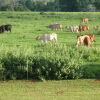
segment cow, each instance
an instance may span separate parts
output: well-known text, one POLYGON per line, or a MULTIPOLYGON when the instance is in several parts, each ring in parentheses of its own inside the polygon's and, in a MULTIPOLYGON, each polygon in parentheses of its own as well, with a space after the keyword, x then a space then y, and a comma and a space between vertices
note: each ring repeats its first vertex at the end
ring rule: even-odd
POLYGON ((78 33, 79 26, 66 26, 65 28, 70 32, 77 32, 78 33))
POLYGON ((100 30, 100 26, 97 25, 97 26, 92 27, 96 30, 100 30))
POLYGON ((4 25, 5 29, 5 31, 10 31, 11 33, 12 25, 10 24, 6 24, 8 25, 4 25))
POLYGON ((4 25, 0 26, 0 33, 3 33, 5 31, 5 27, 3 26, 4 25))
POLYGON ((82 18, 81 22, 84 23, 89 21, 89 19, 87 18, 82 18))
POLYGON ((60 29, 61 31, 62 29, 62 25, 60 24, 51 24, 47 26, 49 28, 53 30, 55 29, 56 30, 60 29))
POLYGON ((77 37, 77 46, 79 46, 83 44, 84 44, 84 46, 92 47, 91 46, 93 45, 94 41, 94 35, 92 34, 85 34, 87 35, 82 35, 77 37))
POLYGON ((39 36, 36 37, 36 40, 40 40, 42 42, 55 41, 56 43, 57 39, 57 34, 56 33, 52 33, 50 34, 46 34, 39 36))
POLYGON ((10 31, 11 33, 12 25, 8 24, 6 25, 4 25, 0 26, 0 33, 3 33, 5 31, 10 31))
POLYGON ((95 41, 95 39, 93 38, 95 38, 94 34, 86 34, 89 36, 92 43, 92 45, 95 41))
POLYGON ((81 35, 81 32, 86 30, 89 31, 90 31, 90 29, 88 25, 79 25, 78 31, 81 35))

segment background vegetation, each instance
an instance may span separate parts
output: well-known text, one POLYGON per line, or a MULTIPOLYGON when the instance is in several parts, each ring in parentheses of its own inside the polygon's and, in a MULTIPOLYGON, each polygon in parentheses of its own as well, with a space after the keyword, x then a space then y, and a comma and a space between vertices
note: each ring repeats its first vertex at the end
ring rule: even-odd
POLYGON ((0 0, 0 10, 3 11, 60 11, 75 12, 79 12, 81 11, 86 12, 90 11, 88 12, 95 12, 95 11, 99 12, 100 10, 100 1, 98 0, 71 0, 73 1, 69 0, 0 0))

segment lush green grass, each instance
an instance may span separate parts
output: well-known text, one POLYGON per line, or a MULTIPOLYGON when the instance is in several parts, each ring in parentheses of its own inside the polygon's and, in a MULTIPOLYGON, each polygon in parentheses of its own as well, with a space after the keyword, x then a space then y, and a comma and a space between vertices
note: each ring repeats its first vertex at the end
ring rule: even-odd
MULTIPOLYGON (((43 34, 48 33, 54 32, 58 34, 58 43, 59 45, 64 44, 68 46, 76 46, 76 41, 77 33, 73 33, 66 31, 65 26, 70 25, 79 25, 80 23, 80 19, 86 17, 90 18, 89 19, 89 22, 87 23, 90 27, 91 33, 95 34, 95 35, 96 41, 95 43, 93 48, 89 48, 90 49, 85 50, 84 54, 86 57, 85 61, 84 59, 84 65, 82 66, 88 67, 89 70, 93 69, 92 70, 92 72, 98 72, 96 71, 100 70, 100 60, 98 60, 99 58, 100 52, 100 35, 98 35, 96 34, 97 32, 93 30, 93 26, 95 25, 99 25, 100 19, 100 13, 91 13, 77 12, 79 13, 71 12, 73 13, 67 12, 55 12, 57 13, 49 12, 47 14, 47 12, 42 15, 38 12, 0 12, 0 25, 7 24, 11 24, 13 25, 12 32, 5 32, 4 34, 0 34, 0 38, 1 52, 0 54, 5 53, 11 49, 13 48, 16 52, 15 53, 24 52, 31 55, 31 54, 35 52, 32 51, 37 51, 36 52, 41 50, 41 45, 40 41, 37 41, 35 40, 36 36, 43 34), (58 23, 63 25, 63 31, 58 30, 58 31, 47 29, 46 26, 53 23, 58 23), (96 48, 96 52, 99 52, 97 53, 93 53, 95 50, 94 51, 91 49, 95 48, 94 49, 96 48), (89 50, 90 52, 88 53, 87 51, 89 50), (96 58, 97 60, 94 59, 96 58), (85 54, 86 52, 86 56, 85 54)), ((88 32, 83 32, 83 34, 86 34, 88 32)), ((82 52, 82 49, 81 50, 82 52)), ((13 50, 12 51, 13 53, 13 50)))
MULTIPOLYGON (((100 15, 99 13, 60 13, 54 13, 50 12, 45 14, 46 15, 41 15, 37 12, 6 12, 1 12, 0 15, 0 25, 4 24, 8 24, 9 23, 13 25, 12 33, 6 34, 1 34, 0 37, 0 44, 9 45, 7 46, 23 45, 27 45, 29 46, 38 44, 39 42, 36 41, 35 38, 37 35, 46 33, 55 32, 58 34, 58 42, 62 43, 71 44, 75 44, 76 40, 76 38, 77 34, 75 32, 75 34, 68 32, 65 30, 65 26, 70 25, 79 25, 80 23, 80 19, 83 17, 88 17, 90 20, 88 24, 90 25, 91 29, 91 33, 95 33, 93 34, 97 33, 93 31, 93 26, 95 25, 99 25, 100 15), (46 26, 53 23, 59 23, 63 25, 63 31, 59 31, 51 30, 45 27, 46 26)), ((94 45, 98 46, 99 44, 99 40, 100 36, 96 36, 96 44, 94 45)), ((86 33, 85 31, 84 34, 86 33)), ((7 33, 6 31, 5 33, 7 33)))
POLYGON ((34 100, 32 99, 37 100, 99 100, 100 98, 100 80, 86 80, 82 79, 84 80, 70 80, 64 81, 66 80, 60 81, 48 81, 44 82, 28 81, 12 81, 4 82, 0 82, 0 100, 34 100))
MULTIPOLYGON (((70 49, 75 52, 75 55, 80 53, 82 57, 83 61, 83 65, 82 65, 85 69, 85 73, 84 77, 87 78, 95 77, 95 75, 99 77, 96 78, 100 78, 100 49, 100 35, 96 35, 97 31, 96 33, 93 29, 94 24, 95 25, 99 25, 100 23, 100 13, 82 13, 84 12, 76 13, 57 12, 55 13, 49 12, 43 15, 41 15, 37 12, 0 12, 0 25, 7 24, 11 24, 13 25, 12 32, 5 32, 4 34, 0 34, 0 74, 5 69, 1 69, 3 67, 1 62, 2 58, 5 62, 6 59, 8 62, 8 63, 4 62, 7 64, 10 62, 11 65, 15 64, 17 67, 15 69, 18 67, 16 64, 16 60, 20 65, 20 61, 26 61, 25 64, 27 64, 27 60, 28 55, 30 57, 34 55, 35 54, 41 54, 37 52, 39 52, 43 50, 47 52, 48 50, 52 55, 52 51, 54 51, 58 48, 52 50, 51 45, 49 48, 49 44, 46 46, 35 40, 36 36, 46 33, 56 32, 58 35, 58 41, 57 45, 60 49, 57 54, 64 48, 67 51, 66 47, 73 46, 71 47, 75 50, 70 49), (91 33, 95 34, 96 41, 93 48, 80 48, 79 46, 79 50, 75 48, 77 33, 75 33, 67 32, 63 27, 63 31, 58 30, 60 31, 51 30, 45 27, 46 26, 53 23, 59 23, 63 25, 65 28, 65 26, 70 25, 79 25, 80 21, 80 18, 84 18, 82 17, 87 17, 90 19, 88 23, 91 29, 91 33), (16 58, 14 58, 7 59, 7 57, 9 58, 9 53, 11 53, 16 58), (64 43, 64 47, 60 48, 64 43), (20 60, 18 60, 19 57, 21 59, 20 60)), ((86 80, 82 79, 82 80, 53 81, 40 82, 26 81, 6 81, 0 82, 0 100, 68 100, 99 100, 100 98, 100 81, 96 80, 86 80)), ((63 55, 65 51, 62 51, 63 55)), ((26 77, 27 79, 27 75, 26 73, 26 77)), ((85 34, 86 32, 82 33, 85 34)), ((25 71, 27 70, 26 68, 25 71)))

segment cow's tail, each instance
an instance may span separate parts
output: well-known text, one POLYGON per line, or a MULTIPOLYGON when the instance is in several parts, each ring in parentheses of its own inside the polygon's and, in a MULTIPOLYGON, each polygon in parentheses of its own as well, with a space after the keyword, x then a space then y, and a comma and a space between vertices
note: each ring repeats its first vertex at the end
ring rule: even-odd
POLYGON ((90 38, 86 37, 84 39, 84 44, 85 46, 89 46, 89 39, 90 38))

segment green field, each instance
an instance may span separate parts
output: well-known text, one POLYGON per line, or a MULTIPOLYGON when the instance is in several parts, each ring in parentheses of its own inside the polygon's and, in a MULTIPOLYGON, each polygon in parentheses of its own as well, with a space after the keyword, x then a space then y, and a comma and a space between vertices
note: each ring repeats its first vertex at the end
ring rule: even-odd
MULTIPOLYGON (((100 18, 100 14, 98 13, 51 13, 53 12, 46 13, 42 15, 39 14, 41 13, 35 12, 0 12, 0 25, 7 24, 11 24, 13 25, 12 32, 7 34, 7 32, 4 33, 6 34, 1 34, 0 37, 0 42, 2 45, 11 46, 24 46, 28 45, 29 46, 33 46, 41 43, 35 40, 35 39, 38 35, 47 33, 56 32, 58 35, 58 43, 64 43, 70 45, 75 45, 76 41, 76 37, 77 35, 76 33, 74 34, 66 31, 65 26, 72 25, 79 25, 80 23, 80 19, 86 17, 90 18, 89 19, 89 23, 88 24, 90 27, 91 33, 97 34, 96 33, 93 29, 94 24, 95 25, 99 25, 100 18), (54 23, 58 23, 63 25, 63 31, 59 31, 51 30, 45 27, 48 25, 54 23)), ((95 46, 98 47, 99 47, 100 43, 99 38, 100 40, 100 36, 98 34, 96 37, 96 41, 95 46)), ((85 31, 84 34, 86 33, 85 31)))
MULTIPOLYGON (((39 71, 42 67, 46 66, 45 70, 50 67, 53 68, 57 66, 55 64, 56 61, 58 61, 57 65, 59 66, 56 68, 63 67, 62 63, 65 67, 67 63, 63 64, 66 60, 68 56, 68 66, 79 66, 79 63, 85 69, 83 78, 100 78, 100 31, 94 31, 93 28, 94 25, 100 25, 100 13, 85 13, 81 12, 77 13, 73 12, 55 12, 57 13, 50 12, 46 12, 42 14, 39 13, 41 12, 0 12, 0 25, 9 24, 10 24, 14 27, 12 27, 12 32, 6 32, 2 34, 0 34, 0 46, 1 44, 0 53, 0 80, 19 79, 27 79, 31 76, 32 80, 30 81, 16 80, 18 81, 1 81, 0 84, 0 100, 99 100, 100 98, 100 80, 96 79, 92 79, 66 80, 62 80, 62 82, 60 79, 63 79, 60 75, 55 69, 56 74, 54 74, 54 73, 50 75, 55 75, 54 79, 56 79, 56 75, 57 74, 57 79, 59 79, 60 81, 45 81, 45 78, 45 77, 41 75, 41 72, 36 73, 35 71, 35 74, 41 76, 37 78, 44 81, 44 82, 41 82, 33 81, 32 82, 34 74, 30 71, 33 71, 35 67, 32 67, 34 62, 32 62, 34 55, 38 55, 35 60, 36 60, 37 68, 40 64, 39 71), (85 17, 89 18, 89 22, 87 23, 90 27, 91 33, 95 34, 95 39, 96 41, 92 48, 76 47, 76 41, 77 33, 73 33, 66 31, 65 26, 72 25, 79 25, 80 23, 80 19, 85 17), (54 32, 58 34, 58 40, 56 44, 49 43, 45 44, 43 44, 39 41, 35 40, 36 36, 41 35, 47 33, 51 33, 54 32), (63 30, 51 30, 45 27, 48 25, 54 23, 58 23, 63 25, 63 30), (55 66, 49 66, 48 61, 51 61, 50 65, 55 65, 55 66), (46 59, 42 59, 42 57, 47 57, 47 61, 46 59), (29 71, 27 74, 27 67, 29 67, 29 71), (21 71, 20 68, 24 68, 21 71), (45 65, 44 66, 41 66, 41 64, 45 65), (18 73, 18 76, 15 74, 18 73), (46 61, 45 63, 42 61, 46 61), (30 73, 29 75, 28 77, 28 73, 30 73)), ((53 79, 52 77, 48 78, 48 74, 46 74, 46 79, 53 79)), ((86 32, 81 33, 86 35, 86 32)), ((48 69, 47 72, 49 72, 48 69)))
MULTIPOLYGON (((59 12, 47 12, 43 13, 37 12, 0 12, 0 25, 9 24, 10 24, 14 27, 12 27, 12 32, 5 32, 2 34, 0 34, 0 43, 1 47, 0 51, 1 63, 1 67, 5 65, 5 63, 7 68, 8 65, 11 66, 17 65, 16 64, 16 60, 13 64, 13 58, 14 57, 10 58, 9 57, 10 52, 13 55, 18 56, 17 59, 21 58, 19 59, 28 58, 25 56, 32 56, 37 54, 39 55, 40 54, 41 56, 41 51, 45 56, 44 52, 46 52, 48 54, 50 52, 52 53, 50 54, 53 59, 52 54, 53 56, 56 55, 51 52, 56 52, 57 47, 58 48, 58 52, 57 56, 64 58, 64 51, 66 53, 67 53, 66 50, 72 55, 71 53, 72 51, 76 58, 73 58, 73 61, 70 63, 74 65, 73 63, 75 59, 77 63, 78 61, 77 52, 78 54, 78 55, 82 56, 83 61, 83 65, 81 66, 85 66, 87 74, 85 75, 87 79, 88 78, 95 78, 100 78, 100 31, 97 31, 93 30, 93 26, 98 25, 100 25, 100 13, 92 12, 85 13, 83 12, 59 12), (95 39, 96 41, 92 48, 86 48, 82 47, 76 48, 77 35, 79 35, 77 33, 73 33, 69 32, 65 29, 65 26, 74 25, 79 25, 80 23, 81 18, 89 18, 89 22, 87 23, 90 27, 90 32, 95 35, 95 39), (51 46, 48 42, 46 45, 48 46, 43 45, 41 42, 36 40, 35 38, 39 35, 41 35, 47 33, 51 33, 54 32, 58 34, 58 38, 57 45, 55 46, 51 46), (47 28, 48 24, 58 23, 63 25, 63 30, 52 30, 47 28), (71 51, 68 50, 69 47, 72 47, 71 51), (5 61, 9 62, 7 66, 6 62, 5 61), (22 56, 20 56, 20 53, 22 53, 22 56), (3 61, 2 63, 2 59, 4 59, 3 61), (62 54, 63 52, 63 55, 60 54, 62 54)), ((21 66, 20 63, 21 62, 17 60, 19 64, 18 66, 21 66)), ((87 32, 83 32, 82 34, 87 34, 87 32)), ((2 72, 0 73, 3 74, 7 72, 2 72)), ((68 55, 66 54, 65 54, 66 57, 68 55)), ((69 62, 71 58, 69 58, 69 62)), ((21 65, 24 66, 24 65, 25 64, 21 65)))
POLYGON ((34 100, 32 99, 37 100, 99 100, 100 98, 100 80, 92 80, 94 79, 90 80, 86 80, 82 79, 84 80, 73 80, 53 81, 40 82, 32 81, 12 81, 4 82, 0 82, 0 100, 34 100))

